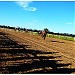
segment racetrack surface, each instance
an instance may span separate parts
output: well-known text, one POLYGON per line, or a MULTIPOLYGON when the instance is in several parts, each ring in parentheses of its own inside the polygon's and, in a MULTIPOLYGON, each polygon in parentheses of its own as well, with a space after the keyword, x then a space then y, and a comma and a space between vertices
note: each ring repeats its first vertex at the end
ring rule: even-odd
POLYGON ((54 38, 47 37, 44 41, 41 37, 42 36, 27 33, 23 31, 17 31, 9 29, 6 29, 0 28, 0 73, 3 74, 10 74, 17 73, 15 74, 22 73, 20 74, 28 73, 32 74, 36 73, 49 74, 47 73, 52 74, 75 74, 75 42, 71 41, 62 40, 54 38))

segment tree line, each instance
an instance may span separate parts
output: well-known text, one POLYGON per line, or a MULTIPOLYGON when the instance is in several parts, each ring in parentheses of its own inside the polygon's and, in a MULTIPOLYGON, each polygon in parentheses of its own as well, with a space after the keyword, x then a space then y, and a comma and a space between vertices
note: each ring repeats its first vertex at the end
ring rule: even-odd
MULTIPOLYGON (((24 31, 29 30, 27 31, 37 32, 37 33, 42 30, 33 29, 35 30, 31 29, 30 29, 19 27, 14 27, 2 25, 0 25, 0 28, 4 28, 13 29, 17 28, 15 29, 19 30, 23 30, 24 31)), ((45 32, 46 30, 48 34, 59 35, 66 36, 75 37, 75 34, 63 33, 58 33, 60 32, 57 33, 49 31, 48 28, 44 28, 45 32)))

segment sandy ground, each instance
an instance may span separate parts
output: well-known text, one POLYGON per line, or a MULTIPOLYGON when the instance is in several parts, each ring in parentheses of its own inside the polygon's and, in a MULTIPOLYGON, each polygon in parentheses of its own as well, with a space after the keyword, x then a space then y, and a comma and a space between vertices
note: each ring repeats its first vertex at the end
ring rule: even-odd
POLYGON ((1 59, 0 66, 0 71, 1 69, 0 73, 18 73, 16 74, 21 73, 28 73, 32 74, 34 73, 38 73, 49 74, 47 73, 54 74, 75 74, 75 42, 71 41, 62 40, 54 38, 47 37, 44 41, 41 37, 42 36, 29 34, 25 32, 17 31, 9 29, 10 30, 6 29, 2 29, 1 27, 0 32, 0 61, 1 59))

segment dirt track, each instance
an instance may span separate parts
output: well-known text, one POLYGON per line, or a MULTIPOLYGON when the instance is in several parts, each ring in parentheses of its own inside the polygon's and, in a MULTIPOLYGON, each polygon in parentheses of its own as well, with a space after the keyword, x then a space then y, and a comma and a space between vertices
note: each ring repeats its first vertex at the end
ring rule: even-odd
POLYGON ((42 74, 46 73, 55 74, 53 73, 57 74, 56 73, 64 74, 68 73, 66 74, 74 73, 75 75, 75 42, 63 40, 52 38, 47 37, 46 40, 43 40, 40 36, 36 35, 28 34, 24 32, 20 32, 12 30, 2 29, 0 29, 0 61, 1 59, 0 66, 0 71, 1 69, 0 73, 44 73, 42 74))

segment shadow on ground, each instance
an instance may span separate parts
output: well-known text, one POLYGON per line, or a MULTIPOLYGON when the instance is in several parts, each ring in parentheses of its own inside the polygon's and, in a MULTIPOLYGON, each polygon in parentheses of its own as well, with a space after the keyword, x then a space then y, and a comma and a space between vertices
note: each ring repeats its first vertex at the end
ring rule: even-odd
POLYGON ((62 43, 66 43, 64 42, 56 41, 52 40, 51 42, 55 42, 62 43))
POLYGON ((69 73, 75 72, 75 67, 74 69, 66 68, 60 68, 63 67, 71 65, 70 63, 65 64, 61 64, 57 62, 60 61, 58 62, 62 61, 64 60, 56 60, 54 59, 59 57, 59 58, 62 56, 52 56, 52 54, 55 54, 59 52, 45 52, 38 50, 32 50, 30 49, 26 50, 28 49, 24 49, 30 45, 25 45, 23 46, 16 43, 18 42, 13 41, 7 37, 8 36, 2 34, 1 32, 0 35, 0 73, 7 74, 20 73, 24 73, 37 74, 35 73, 39 74, 38 73, 46 74, 50 73, 48 74, 58 74, 56 73, 61 74, 66 74, 64 73, 69 74, 71 74, 69 73), (25 62, 22 61, 24 60, 30 60, 30 61, 25 63, 25 62), (51 55, 49 56, 44 56, 48 54, 49 54, 51 55), (10 65, 7 64, 8 60, 10 63, 9 63, 10 65), (42 56, 43 55, 38 56, 40 54, 45 54, 42 56), (20 63, 19 63, 16 61, 20 61, 20 63), (11 59, 10 57, 11 55, 11 59), (12 66, 11 64, 12 62, 12 66), (16 62, 13 62, 14 61, 16 62), (4 63, 6 64, 3 64, 4 63), (1 65, 2 64, 4 65, 1 65), (15 65, 16 64, 18 65, 15 65))

